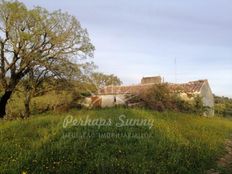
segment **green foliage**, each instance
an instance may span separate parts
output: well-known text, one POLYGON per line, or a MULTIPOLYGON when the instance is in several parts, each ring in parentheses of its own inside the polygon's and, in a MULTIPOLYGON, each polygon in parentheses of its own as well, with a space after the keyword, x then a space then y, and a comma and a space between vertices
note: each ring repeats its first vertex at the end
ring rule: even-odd
MULTIPOLYGON (((43 87, 49 91, 41 90, 44 92, 32 98, 30 103, 31 107, 30 106, 32 115, 33 114, 38 113, 42 113, 48 111, 61 112, 67 112, 69 109, 74 108, 78 108, 79 106, 79 101, 82 97, 80 93, 79 94, 80 90, 79 87, 75 88, 75 86, 70 87, 70 86, 65 89, 60 89, 60 86, 56 86, 57 90, 53 87, 50 89, 48 89, 50 85, 45 83, 43 87)), ((6 118, 15 119, 19 118, 24 117, 25 107, 24 108, 25 98, 23 88, 23 87, 18 86, 17 90, 14 93, 9 102, 7 106, 7 114, 6 118)), ((63 87, 61 88, 64 88, 64 84, 63 87)))
POLYGON ((232 99, 227 97, 223 97, 215 96, 215 113, 222 116, 232 116, 232 99))
POLYGON ((122 84, 122 81, 116 76, 112 74, 109 75, 97 72, 93 72, 95 73, 92 73, 90 79, 93 84, 94 84, 97 89, 107 86, 114 85, 112 86, 117 86, 122 84))
POLYGON ((3 91, 0 91, 0 99, 2 97, 3 93, 3 91))
POLYGON ((154 110, 159 111, 168 111, 166 110, 172 111, 176 111, 190 113, 203 114, 205 111, 202 100, 199 96, 194 97, 191 101, 186 101, 182 99, 181 98, 178 93, 175 93, 171 91, 167 84, 157 84, 152 87, 148 89, 140 91, 136 97, 137 98, 132 98, 130 102, 134 102, 133 100, 139 101, 137 100, 139 99, 144 102, 147 107, 154 110))
POLYGON ((205 173, 206 170, 216 167, 215 161, 217 157, 222 155, 223 151, 223 144, 232 132, 232 122, 228 119, 215 117, 210 119, 195 115, 167 112, 160 113, 141 109, 134 109, 110 108, 112 109, 92 110, 84 110, 78 111, 74 110, 66 114, 50 114, 36 115, 26 120, 18 120, 10 121, 4 120, 0 121, 0 139, 2 143, 0 145, 0 171, 3 173, 70 173, 141 173, 159 173, 186 174, 205 173), (118 116, 123 114, 128 118, 145 118, 154 120, 154 126, 150 129, 143 127, 126 127, 118 128, 114 126, 110 127, 82 127, 78 126, 65 129, 62 126, 64 118, 69 115, 73 115, 77 119, 89 117, 93 119, 98 118, 112 119, 113 122, 118 122, 118 116), (106 138, 93 135, 108 133, 123 134, 127 133, 138 134, 147 134, 149 137, 138 138, 118 137, 120 138, 110 137, 106 138), (92 133, 92 137, 87 136, 81 137, 82 133, 92 133))
MULTIPOLYGON (((8 91, 4 100, 0 100, 0 117, 4 117, 7 102, 19 83, 23 80, 28 82, 25 88, 27 92, 36 86, 37 82, 37 77, 47 77, 47 75, 57 79, 79 79, 84 67, 86 67, 86 58, 93 56, 94 47, 90 41, 87 30, 82 28, 79 22, 75 17, 63 12, 60 10, 50 12, 45 9, 38 7, 31 9, 27 8, 23 3, 16 1, 0 1, 0 50, 1 54, 0 59, 0 86, 4 88, 5 91, 8 91)), ((27 94, 27 98, 29 99, 31 95, 27 94)))

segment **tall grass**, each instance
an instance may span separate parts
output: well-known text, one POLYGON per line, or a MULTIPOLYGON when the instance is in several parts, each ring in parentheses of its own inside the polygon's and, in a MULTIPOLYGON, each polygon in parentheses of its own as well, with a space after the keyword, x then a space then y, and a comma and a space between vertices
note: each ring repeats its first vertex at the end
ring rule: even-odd
POLYGON ((0 138, 1 142, 0 147, 0 171, 3 173, 74 173, 159 173, 163 174, 170 173, 204 173, 206 170, 216 166, 215 159, 224 153, 223 144, 232 132, 232 121, 224 118, 215 117, 213 118, 206 118, 198 116, 175 113, 160 113, 147 110, 135 109, 111 108, 112 109, 92 110, 83 110, 79 111, 73 110, 66 114, 55 114, 49 113, 41 115, 35 115, 28 120, 0 121, 0 138), (128 118, 135 118, 152 119, 154 123, 151 129, 145 126, 127 126, 123 127, 109 126, 103 126, 99 128, 96 126, 77 126, 64 129, 62 125, 64 120, 69 114, 78 119, 92 118, 112 119, 113 124, 118 122, 119 116, 124 115, 128 118))

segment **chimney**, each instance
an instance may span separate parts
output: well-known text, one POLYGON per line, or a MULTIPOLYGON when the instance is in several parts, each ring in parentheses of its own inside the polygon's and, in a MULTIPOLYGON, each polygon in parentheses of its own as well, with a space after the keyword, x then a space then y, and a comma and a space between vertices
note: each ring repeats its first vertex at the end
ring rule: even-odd
POLYGON ((141 84, 161 84, 161 77, 159 76, 155 76, 153 77, 143 77, 141 81, 141 84))

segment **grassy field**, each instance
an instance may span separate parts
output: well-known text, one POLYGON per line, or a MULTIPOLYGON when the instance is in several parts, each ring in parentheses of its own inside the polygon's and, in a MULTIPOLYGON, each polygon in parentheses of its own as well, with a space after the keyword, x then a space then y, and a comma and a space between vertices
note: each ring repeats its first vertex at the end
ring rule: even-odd
POLYGON ((232 133, 232 121, 227 119, 218 117, 208 118, 177 113, 160 113, 147 110, 135 109, 111 108, 113 109, 71 111, 65 114, 56 114, 48 113, 41 115, 35 115, 27 120, 20 120, 10 121, 4 120, 0 121, 0 172, 3 173, 104 173, 159 173, 163 174, 172 173, 184 174, 193 173, 203 173, 208 169, 216 167, 216 158, 224 153, 223 145, 225 141, 232 133), (80 126, 71 126, 70 118, 78 120, 84 120, 89 119, 96 120, 100 118, 103 120, 111 120, 111 124, 107 126, 80 126), (120 127, 116 124, 121 123, 120 116, 123 116, 124 124, 126 119, 152 119, 153 125, 150 129, 147 125, 127 126, 120 127), (64 128, 65 123, 70 123, 64 128))

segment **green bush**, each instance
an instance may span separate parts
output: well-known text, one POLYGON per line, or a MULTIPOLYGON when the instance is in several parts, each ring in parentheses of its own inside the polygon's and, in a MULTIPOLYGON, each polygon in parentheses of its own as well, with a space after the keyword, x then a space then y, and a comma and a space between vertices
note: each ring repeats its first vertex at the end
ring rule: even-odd
POLYGON ((191 113, 203 114, 204 110, 205 112, 201 98, 197 96, 191 101, 185 101, 177 94, 179 93, 172 92, 167 84, 157 84, 152 87, 148 89, 140 91, 136 97, 132 97, 128 102, 130 103, 143 102, 143 106, 144 106, 151 109, 162 112, 163 111, 173 111, 191 113))
MULTIPOLYGON (((80 95, 74 91, 52 91, 45 93, 42 95, 32 98, 30 105, 31 112, 32 114, 36 114, 45 112, 49 111, 53 111, 57 113, 61 113, 66 112, 73 108, 77 108, 79 107, 78 102, 80 95)), ((7 105, 7 118, 9 119, 13 119, 20 118, 24 117, 24 109, 25 111, 24 104, 25 97, 22 91, 17 91, 13 93, 13 94, 7 105)))
POLYGON ((215 96, 215 112, 217 115, 226 116, 232 116, 232 99, 227 97, 223 97, 215 96))

